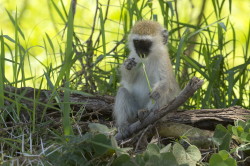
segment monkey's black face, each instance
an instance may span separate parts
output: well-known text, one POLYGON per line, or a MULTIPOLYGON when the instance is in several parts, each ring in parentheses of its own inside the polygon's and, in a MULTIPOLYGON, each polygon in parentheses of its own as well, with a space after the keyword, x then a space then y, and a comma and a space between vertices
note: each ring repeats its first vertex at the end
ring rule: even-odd
POLYGON ((133 41, 136 52, 137 53, 139 57, 144 58, 146 58, 150 52, 151 47, 152 45, 152 41, 148 40, 144 39, 146 40, 138 40, 134 39, 133 41))

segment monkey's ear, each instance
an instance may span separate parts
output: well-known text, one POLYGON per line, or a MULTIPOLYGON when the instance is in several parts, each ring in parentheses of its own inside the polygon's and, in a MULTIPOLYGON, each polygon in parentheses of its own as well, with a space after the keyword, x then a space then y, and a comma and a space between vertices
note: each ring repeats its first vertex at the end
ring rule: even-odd
POLYGON ((165 28, 162 32, 163 40, 163 44, 167 44, 168 42, 168 32, 165 28))

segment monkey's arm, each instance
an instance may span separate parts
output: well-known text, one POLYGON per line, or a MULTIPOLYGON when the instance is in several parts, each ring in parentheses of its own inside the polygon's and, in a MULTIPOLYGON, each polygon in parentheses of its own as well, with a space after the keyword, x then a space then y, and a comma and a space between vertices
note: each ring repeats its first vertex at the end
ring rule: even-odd
POLYGON ((152 98, 157 100, 159 98, 163 98, 165 102, 168 102, 173 99, 179 94, 180 90, 179 86, 176 80, 172 67, 170 60, 168 57, 162 57, 161 62, 163 62, 159 64, 159 73, 160 80, 154 84, 153 89, 151 95, 152 98))
POLYGON ((178 95, 179 91, 180 91, 179 88, 178 84, 176 82, 172 82, 168 80, 162 80, 158 82, 157 82, 154 86, 152 91, 150 95, 150 97, 154 99, 155 100, 159 99, 160 97, 164 97, 164 95, 166 95, 170 97, 168 98, 173 98, 178 95))
POLYGON ((154 84, 152 91, 150 94, 150 96, 154 101, 155 99, 155 104, 153 104, 152 109, 154 110, 158 109, 162 106, 166 104, 172 100, 179 94, 180 90, 179 86, 175 79, 174 75, 172 73, 169 75, 166 76, 168 77, 162 77, 162 79, 154 84))

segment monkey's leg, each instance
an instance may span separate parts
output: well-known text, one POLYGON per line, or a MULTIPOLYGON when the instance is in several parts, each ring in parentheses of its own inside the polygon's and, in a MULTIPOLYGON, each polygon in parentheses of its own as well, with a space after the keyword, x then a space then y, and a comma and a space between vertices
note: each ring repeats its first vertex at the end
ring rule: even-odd
POLYGON ((119 131, 123 134, 125 134, 129 125, 130 124, 136 121, 137 119, 138 104, 136 102, 133 95, 131 95, 127 89, 123 87, 122 87, 118 90, 117 94, 114 107, 114 114, 117 126, 119 131))

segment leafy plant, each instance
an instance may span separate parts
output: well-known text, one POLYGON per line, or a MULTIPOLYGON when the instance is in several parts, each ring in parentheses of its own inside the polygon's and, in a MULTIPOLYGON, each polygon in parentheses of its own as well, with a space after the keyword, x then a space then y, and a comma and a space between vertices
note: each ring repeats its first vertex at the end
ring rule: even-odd
POLYGON ((250 147, 249 141, 250 141, 249 136, 250 138, 250 122, 249 120, 245 122, 241 120, 237 120, 236 122, 235 120, 235 125, 228 125, 227 129, 225 127, 221 125, 217 125, 212 140, 218 148, 220 150, 218 154, 213 154, 209 161, 210 165, 217 163, 222 163, 230 165, 230 166, 235 164, 236 166, 236 161, 231 156, 230 158, 230 154, 233 154, 241 159, 243 158, 244 160, 245 156, 242 156, 242 152, 245 153, 249 153, 250 147), (237 142, 237 146, 233 147, 229 146, 232 144, 232 140, 234 140, 237 142), (241 154, 238 153, 241 152, 241 154))
POLYGON ((201 154, 199 150, 196 146, 192 145, 191 145, 185 150, 180 144, 176 143, 175 143, 173 147, 173 153, 176 158, 177 161, 179 165, 186 165, 184 164, 191 166, 195 166, 197 163, 201 158, 201 154))
POLYGON ((145 152, 141 154, 137 154, 134 159, 127 156, 129 155, 124 155, 118 156, 115 160, 113 164, 116 165, 138 165, 142 166, 147 165, 156 165, 169 166, 173 166, 186 165, 195 166, 197 163, 201 158, 201 154, 199 150, 196 146, 192 145, 190 146, 185 150, 182 145, 178 144, 180 143, 176 143, 173 145, 169 144, 161 149, 159 145, 153 144, 149 144, 145 152))
POLYGON ((233 159, 227 151, 223 150, 222 150, 220 151, 218 152, 220 153, 214 154, 212 155, 209 161, 209 164, 212 166, 237 166, 237 161, 236 163, 235 159, 233 159))
POLYGON ((212 140, 215 144, 216 145, 218 146, 219 150, 224 150, 229 151, 229 147, 231 142, 232 137, 232 133, 226 129, 223 125, 219 124, 218 126, 217 124, 215 131, 214 130, 214 135, 212 139, 212 140))
POLYGON ((240 142, 242 142, 249 143, 250 141, 250 120, 249 120, 245 122, 241 120, 237 120, 236 122, 235 120, 235 126, 230 125, 229 124, 228 129, 235 137, 236 135, 237 140, 238 138, 240 142))

